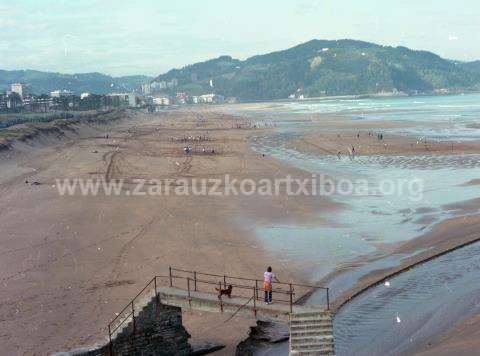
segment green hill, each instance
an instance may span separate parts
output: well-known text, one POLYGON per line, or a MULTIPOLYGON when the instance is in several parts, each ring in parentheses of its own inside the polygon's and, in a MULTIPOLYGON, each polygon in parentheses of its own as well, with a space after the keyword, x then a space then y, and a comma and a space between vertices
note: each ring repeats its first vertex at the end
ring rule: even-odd
POLYGON ((29 83, 31 87, 31 91, 36 94, 47 93, 57 89, 66 90, 70 90, 78 94, 85 92, 90 92, 100 94, 123 91, 131 91, 139 89, 142 83, 148 82, 151 78, 144 76, 140 76, 112 77, 104 74, 98 73, 66 74, 47 72, 32 70, 11 70, 13 71, 0 70, 0 91, 4 91, 10 89, 10 84, 18 82, 29 83))
POLYGON ((171 91, 185 91, 192 95, 212 92, 241 100, 262 100, 286 98, 290 95, 296 93, 308 96, 361 94, 400 91, 408 93, 429 92, 441 88, 460 90, 480 89, 480 70, 474 71, 474 64, 456 62, 444 59, 431 52, 411 50, 405 47, 393 47, 352 40, 313 40, 286 50, 255 56, 242 61, 227 56, 187 66, 181 69, 175 69, 157 77, 155 81, 170 81, 177 78, 179 85, 171 91), (212 79, 214 88, 209 85, 212 79))
POLYGON ((465 69, 476 73, 480 73, 480 60, 479 60, 471 62, 463 63, 459 64, 465 69))

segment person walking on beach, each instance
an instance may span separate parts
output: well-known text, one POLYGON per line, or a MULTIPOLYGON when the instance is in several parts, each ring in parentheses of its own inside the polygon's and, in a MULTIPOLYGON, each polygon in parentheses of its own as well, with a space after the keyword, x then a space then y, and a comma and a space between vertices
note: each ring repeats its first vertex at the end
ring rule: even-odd
POLYGON ((274 279, 276 282, 280 282, 276 276, 272 271, 272 267, 269 266, 266 272, 264 272, 264 285, 265 299, 265 303, 268 304, 272 303, 272 283, 274 279))

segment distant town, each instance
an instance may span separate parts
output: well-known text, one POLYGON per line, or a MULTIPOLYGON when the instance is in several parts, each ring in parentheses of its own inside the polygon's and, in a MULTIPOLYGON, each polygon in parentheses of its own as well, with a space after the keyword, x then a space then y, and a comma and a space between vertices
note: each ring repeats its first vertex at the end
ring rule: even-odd
POLYGON ((154 81, 142 84, 138 90, 132 92, 122 93, 99 94, 84 92, 79 95, 70 90, 60 89, 41 94, 35 94, 31 92, 29 83, 11 83, 10 90, 0 93, 0 113, 40 112, 73 111, 93 110, 119 108, 146 108, 150 111, 157 111, 163 108, 184 105, 209 104, 216 104, 225 102, 225 97, 212 93, 195 96, 180 91, 173 94, 166 94, 166 92, 173 93, 178 85, 177 78, 170 81, 154 81))

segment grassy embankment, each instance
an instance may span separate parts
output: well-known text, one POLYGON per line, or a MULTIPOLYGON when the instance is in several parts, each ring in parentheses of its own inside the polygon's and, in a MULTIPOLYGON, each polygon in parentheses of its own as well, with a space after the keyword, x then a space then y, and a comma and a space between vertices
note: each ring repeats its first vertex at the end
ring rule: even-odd
POLYGON ((8 149, 16 141, 24 142, 33 139, 41 134, 56 134, 62 136, 65 130, 73 130, 73 126, 86 123, 107 123, 111 121, 120 119, 124 115, 126 110, 109 110, 107 111, 62 112, 48 113, 31 113, 9 114, 0 114, 0 150, 8 149))

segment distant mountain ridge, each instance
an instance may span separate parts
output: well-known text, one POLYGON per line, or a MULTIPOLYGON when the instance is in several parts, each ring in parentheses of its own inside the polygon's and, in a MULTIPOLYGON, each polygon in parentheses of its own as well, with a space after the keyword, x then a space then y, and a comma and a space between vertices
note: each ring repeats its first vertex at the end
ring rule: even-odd
POLYGON ((32 70, 0 70, 0 91, 10 90, 10 83, 26 83, 30 84, 30 89, 34 94, 49 93, 57 89, 64 90, 70 90, 77 94, 84 92, 90 92, 98 94, 102 94, 123 91, 130 92, 134 90, 138 90, 142 84, 151 80, 152 78, 140 75, 133 76, 115 77, 99 73, 65 74, 32 70))
POLYGON ((468 90, 480 90, 480 62, 463 63, 444 59, 434 53, 409 49, 405 47, 394 47, 353 40, 313 40, 288 49, 251 57, 243 61, 225 56, 170 71, 155 78, 158 82, 178 79, 178 85, 170 91, 184 91, 193 95, 212 92, 245 101, 256 100, 283 99, 293 94, 309 96, 363 94, 400 91, 406 93, 431 92, 437 89, 468 90))

